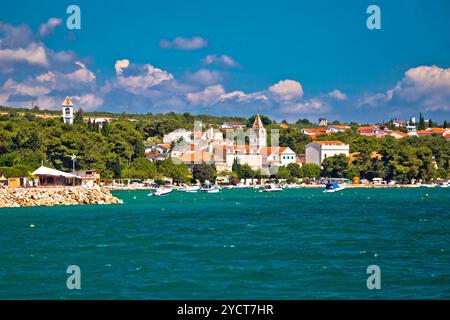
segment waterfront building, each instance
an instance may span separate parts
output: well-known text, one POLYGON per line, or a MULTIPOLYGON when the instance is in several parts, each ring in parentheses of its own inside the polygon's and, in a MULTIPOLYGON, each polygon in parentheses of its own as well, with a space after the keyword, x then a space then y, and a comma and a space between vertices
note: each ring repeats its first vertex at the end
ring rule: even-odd
POLYGON ((349 145, 344 143, 340 141, 314 141, 306 146, 306 163, 313 163, 319 165, 328 157, 342 154, 348 157, 349 155, 349 145))
POLYGON ((73 111, 74 107, 70 97, 68 96, 67 96, 62 105, 62 112, 63 122, 66 124, 68 124, 73 125, 74 113, 73 111))
POLYGON ((36 170, 31 174, 37 177, 39 182, 39 186, 46 186, 50 185, 54 186, 56 185, 69 186, 74 184, 74 178, 77 185, 80 179, 80 178, 73 174, 68 173, 54 169, 42 166, 36 170))

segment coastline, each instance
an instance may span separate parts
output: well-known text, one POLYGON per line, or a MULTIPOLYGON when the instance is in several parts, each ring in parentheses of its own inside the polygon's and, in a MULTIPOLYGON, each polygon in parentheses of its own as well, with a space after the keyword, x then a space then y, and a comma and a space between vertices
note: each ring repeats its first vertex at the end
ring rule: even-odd
POLYGON ((107 188, 95 188, 73 187, 53 187, 49 188, 22 188, 0 189, 0 208, 30 207, 41 206, 55 206, 60 205, 64 206, 77 205, 122 204, 122 201, 111 194, 107 188))

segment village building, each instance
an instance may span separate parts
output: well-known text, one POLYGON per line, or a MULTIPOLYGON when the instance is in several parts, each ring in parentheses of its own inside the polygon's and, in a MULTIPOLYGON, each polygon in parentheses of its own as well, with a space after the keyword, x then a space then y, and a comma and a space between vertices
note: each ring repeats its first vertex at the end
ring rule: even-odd
POLYGON ((326 118, 319 118, 319 126, 325 126, 325 128, 328 124, 328 122, 326 118))
POLYGON ((350 129, 350 127, 346 125, 331 125, 327 128, 326 132, 333 133, 344 132, 350 129))
POLYGON ((239 122, 224 122, 220 127, 220 129, 226 130, 235 129, 241 129, 245 128, 245 125, 239 122))
POLYGON ((66 124, 72 125, 73 124, 74 116, 74 107, 71 98, 67 96, 62 105, 62 112, 63 122, 66 124))
POLYGON ((349 145, 344 143, 340 141, 314 141, 306 146, 306 163, 313 163, 319 165, 321 165, 324 160, 329 157, 342 154, 348 157, 349 155, 349 145))
POLYGON ((39 186, 63 186, 78 185, 80 182, 80 178, 76 175, 68 173, 54 169, 42 166, 35 170, 32 175, 37 177, 39 186))
POLYGON ((164 135, 163 138, 163 143, 166 144, 170 144, 173 142, 177 142, 182 139, 186 141, 187 142, 191 142, 193 139, 193 135, 191 131, 184 129, 178 129, 174 131, 164 135))

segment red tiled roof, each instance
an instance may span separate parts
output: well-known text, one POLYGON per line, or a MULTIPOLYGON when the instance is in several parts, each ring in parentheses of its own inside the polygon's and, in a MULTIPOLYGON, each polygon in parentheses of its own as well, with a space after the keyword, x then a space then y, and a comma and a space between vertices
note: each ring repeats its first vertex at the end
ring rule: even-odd
POLYGON ((339 141, 314 141, 314 143, 321 145, 347 145, 343 142, 339 141))

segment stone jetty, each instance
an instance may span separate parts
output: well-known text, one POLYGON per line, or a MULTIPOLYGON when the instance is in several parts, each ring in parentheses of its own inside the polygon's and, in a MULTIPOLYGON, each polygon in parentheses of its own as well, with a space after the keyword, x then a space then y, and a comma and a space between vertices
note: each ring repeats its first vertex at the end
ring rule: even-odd
POLYGON ((22 207, 41 206, 54 206, 59 205, 63 206, 74 205, 114 204, 119 204, 123 201, 112 195, 108 189, 104 188, 64 187, 53 187, 49 188, 28 188, 6 189, 0 189, 0 208, 22 207))

